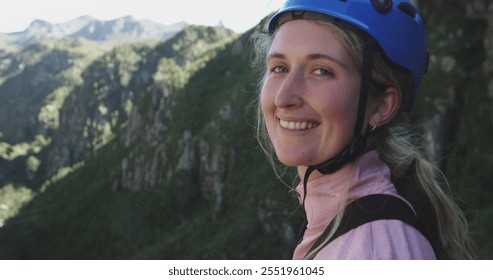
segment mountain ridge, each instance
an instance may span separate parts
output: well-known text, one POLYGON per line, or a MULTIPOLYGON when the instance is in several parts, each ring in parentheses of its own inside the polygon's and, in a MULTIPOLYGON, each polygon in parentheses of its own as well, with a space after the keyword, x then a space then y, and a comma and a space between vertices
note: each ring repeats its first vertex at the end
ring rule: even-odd
POLYGON ((41 40, 51 38, 59 39, 64 38, 82 38, 109 45, 111 47, 118 43, 145 40, 165 40, 171 37, 189 24, 184 21, 182 21, 167 25, 159 23, 146 19, 137 19, 130 15, 109 20, 100 20, 88 15, 84 15, 74 19, 60 23, 53 23, 40 19, 34 20, 25 30, 16 32, 6 33, 0 33, 0 47, 14 46, 23 47, 41 40))

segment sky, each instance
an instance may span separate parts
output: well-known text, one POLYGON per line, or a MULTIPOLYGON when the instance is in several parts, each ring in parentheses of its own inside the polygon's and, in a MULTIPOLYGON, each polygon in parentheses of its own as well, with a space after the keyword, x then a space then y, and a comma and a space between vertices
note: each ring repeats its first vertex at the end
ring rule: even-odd
POLYGON ((168 24, 185 21, 190 24, 207 25, 216 25, 221 22, 227 27, 237 32, 243 32, 255 26, 261 19, 280 8, 285 0, 152 0, 0 0, 5 2, 0 11, 0 32, 8 33, 22 31, 26 29, 33 20, 40 19, 56 24, 68 21, 84 15, 88 15, 100 20, 109 20, 130 15, 138 19, 148 19, 159 23, 168 24))

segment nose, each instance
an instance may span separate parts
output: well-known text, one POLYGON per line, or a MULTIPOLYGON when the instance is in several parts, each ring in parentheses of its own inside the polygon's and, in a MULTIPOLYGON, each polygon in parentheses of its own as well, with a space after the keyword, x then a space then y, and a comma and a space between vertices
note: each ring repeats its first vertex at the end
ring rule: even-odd
POLYGON ((276 94, 275 101, 275 105, 279 108, 296 108, 301 106, 304 102, 302 96, 303 84, 303 78, 302 74, 297 71, 292 71, 287 74, 281 84, 276 94))

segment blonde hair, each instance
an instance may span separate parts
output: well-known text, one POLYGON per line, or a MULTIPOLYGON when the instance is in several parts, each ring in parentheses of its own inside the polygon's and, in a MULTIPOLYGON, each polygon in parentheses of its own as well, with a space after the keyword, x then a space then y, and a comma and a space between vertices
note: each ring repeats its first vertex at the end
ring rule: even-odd
MULTIPOLYGON (((467 222, 461 210, 450 196, 445 193, 441 186, 448 188, 447 181, 435 164, 428 159, 419 138, 412 134, 409 128, 403 125, 404 116, 401 112, 392 122, 381 127, 369 137, 367 150, 376 149, 381 160, 385 162, 390 168, 393 182, 398 192, 412 204, 419 218, 424 224, 429 234, 430 243, 434 246, 435 252, 439 259, 473 259, 477 257, 476 249, 468 232, 467 222)), ((395 86, 401 95, 402 105, 407 103, 412 90, 412 78, 409 73, 388 60, 382 52, 375 52, 372 76, 374 83, 370 88, 370 95, 378 95, 380 86, 395 86)), ((344 43, 352 55, 355 63, 361 67, 363 52, 363 39, 357 33, 329 22, 324 21, 319 23, 326 25, 337 34, 339 40, 344 43)), ((259 82, 259 91, 265 79, 265 59, 276 33, 273 35, 261 34, 256 37, 255 44, 256 58, 254 64, 258 69, 262 69, 263 73, 259 82)), ((275 170, 277 170, 274 158, 274 150, 268 137, 259 102, 258 107, 257 137, 262 148, 270 160, 275 170)), ((325 246, 340 224, 346 203, 342 203, 341 209, 334 219, 334 226, 324 242, 307 254, 306 259, 312 259, 325 246)))

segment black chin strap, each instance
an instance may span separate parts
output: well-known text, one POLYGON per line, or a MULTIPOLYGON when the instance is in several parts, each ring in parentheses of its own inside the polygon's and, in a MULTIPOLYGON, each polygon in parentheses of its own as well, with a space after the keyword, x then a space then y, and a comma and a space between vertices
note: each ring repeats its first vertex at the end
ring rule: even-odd
POLYGON ((303 193, 302 206, 304 218, 304 223, 300 235, 300 243, 307 227, 307 219, 305 207, 305 202, 307 194, 307 187, 308 179, 311 173, 316 170, 323 174, 330 174, 335 172, 348 163, 354 160, 365 151, 367 142, 367 136, 363 131, 363 127, 365 118, 365 114, 368 97, 371 81, 371 72, 373 64, 373 56, 375 48, 375 41, 369 38, 364 47, 363 62, 361 72, 361 81, 356 123, 353 132, 353 140, 335 156, 320 164, 309 166, 308 167, 304 175, 303 184, 304 191, 303 193))

